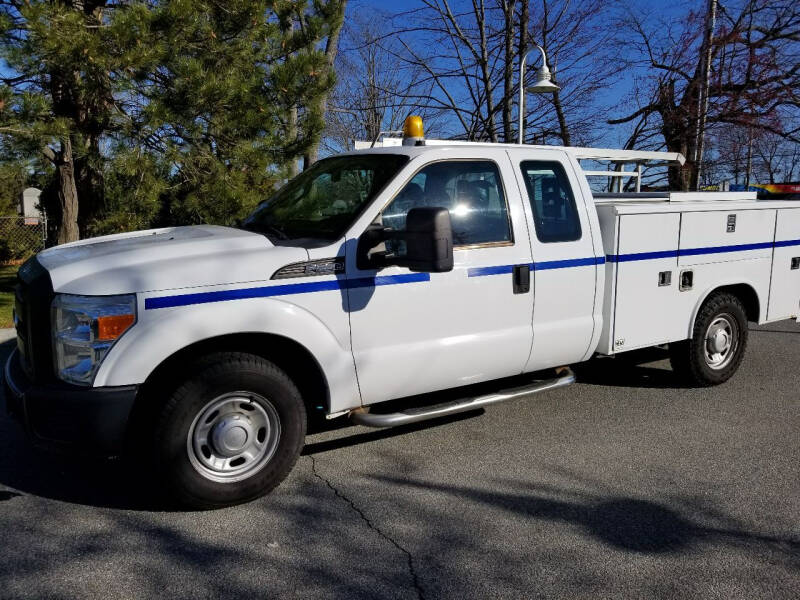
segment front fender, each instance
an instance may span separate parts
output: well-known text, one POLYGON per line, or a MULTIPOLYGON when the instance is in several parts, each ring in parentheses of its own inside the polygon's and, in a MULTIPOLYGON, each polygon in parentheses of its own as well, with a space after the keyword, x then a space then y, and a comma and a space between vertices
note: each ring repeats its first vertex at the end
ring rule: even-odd
POLYGON ((140 299, 139 321, 117 341, 100 367, 94 383, 94 387, 140 384, 166 359, 185 347, 211 338, 240 333, 262 333, 283 336, 300 344, 308 350, 322 368, 328 384, 332 412, 360 406, 360 402, 352 353, 319 318, 301 306, 276 298, 254 298, 233 302, 201 304, 146 311, 140 299))

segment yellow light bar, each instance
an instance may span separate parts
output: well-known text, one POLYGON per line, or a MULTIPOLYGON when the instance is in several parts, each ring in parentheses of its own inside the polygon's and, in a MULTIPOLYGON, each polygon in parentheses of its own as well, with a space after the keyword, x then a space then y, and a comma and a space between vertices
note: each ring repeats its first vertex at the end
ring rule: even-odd
POLYGON ((424 138, 424 128, 422 118, 416 115, 410 115, 405 119, 403 129, 403 138, 424 138))

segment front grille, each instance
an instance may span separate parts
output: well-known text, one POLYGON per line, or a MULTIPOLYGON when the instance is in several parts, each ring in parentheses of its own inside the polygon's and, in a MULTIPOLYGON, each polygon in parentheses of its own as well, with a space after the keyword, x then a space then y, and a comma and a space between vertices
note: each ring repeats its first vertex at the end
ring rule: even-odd
POLYGON ((21 266, 18 273, 18 281, 15 291, 15 307, 18 348, 22 358, 22 366, 28 376, 32 379, 43 382, 50 380, 54 377, 52 362, 52 345, 50 333, 50 307, 53 296, 53 289, 48 271, 33 257, 21 266))

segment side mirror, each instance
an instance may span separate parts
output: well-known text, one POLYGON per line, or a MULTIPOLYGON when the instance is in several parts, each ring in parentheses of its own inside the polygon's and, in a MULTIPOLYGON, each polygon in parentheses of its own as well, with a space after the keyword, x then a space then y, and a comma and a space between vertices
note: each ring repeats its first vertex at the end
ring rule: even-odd
POLYGON ((450 216, 447 209, 439 207, 418 207, 409 210, 406 219, 406 229, 399 231, 382 228, 378 226, 369 228, 359 239, 357 254, 357 265, 361 270, 378 269, 392 265, 402 266, 417 272, 445 272, 453 270, 453 240, 450 216), (381 243, 391 240, 405 242, 405 251, 397 254, 386 252, 369 252, 381 243))

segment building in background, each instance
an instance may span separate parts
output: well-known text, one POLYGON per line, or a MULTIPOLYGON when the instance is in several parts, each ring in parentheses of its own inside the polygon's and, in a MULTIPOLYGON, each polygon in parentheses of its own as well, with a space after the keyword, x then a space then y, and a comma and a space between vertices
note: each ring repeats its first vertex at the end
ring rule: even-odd
POLYGON ((43 216, 40 206, 40 202, 41 190, 33 187, 29 187, 22 192, 18 209, 20 214, 25 220, 25 224, 30 225, 38 225, 43 216))

